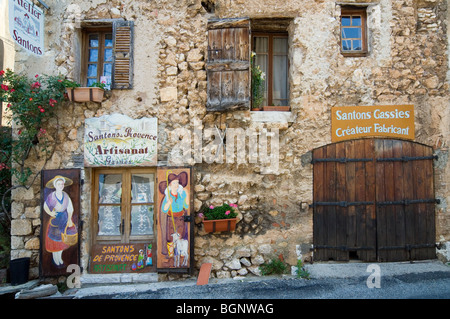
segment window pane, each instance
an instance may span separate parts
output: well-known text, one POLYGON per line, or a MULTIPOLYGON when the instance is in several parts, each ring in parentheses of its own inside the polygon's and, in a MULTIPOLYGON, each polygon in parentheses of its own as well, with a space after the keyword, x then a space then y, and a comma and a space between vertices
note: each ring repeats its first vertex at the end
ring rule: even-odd
POLYGON ((89 62, 97 62, 98 60, 98 49, 89 49, 89 62))
POLYGON ((268 47, 269 49, 268 42, 268 38, 266 37, 255 37, 255 43, 254 47, 255 53, 268 53, 268 47))
POLYGON ((121 213, 120 206, 100 206, 98 213, 98 229, 99 227, 98 235, 105 235, 107 236, 120 235, 121 213))
POLYGON ((273 50, 274 54, 288 54, 288 39, 286 38, 274 38, 273 41, 273 50))
POLYGON ((342 43, 342 48, 344 51, 347 50, 351 50, 351 40, 343 40, 342 43))
POLYGON ((117 204, 121 203, 122 189, 122 175, 118 174, 99 174, 99 203, 117 204))
POLYGON ((352 19, 352 26, 361 26, 361 17, 359 16, 353 16, 352 19))
POLYGON ((105 34, 105 47, 112 47, 113 45, 113 39, 112 34, 105 34))
POLYGON ((280 105, 274 101, 281 99, 288 99, 288 77, 287 79, 288 61, 287 56, 273 56, 273 93, 272 91, 273 98, 273 105, 280 105))
POLYGON ((94 78, 88 78, 87 81, 87 86, 90 87, 96 82, 98 82, 96 78, 92 79, 94 78))
POLYGON ((97 65, 95 64, 89 64, 88 67, 88 75, 86 76, 91 77, 97 77, 97 65))
POLYGON ((355 40, 351 41, 353 42, 353 50, 362 50, 361 44, 361 40, 355 40))
POLYGON ((352 38, 356 38, 360 39, 361 37, 361 29, 359 28, 342 28, 342 38, 345 39, 352 38))
POLYGON ((351 24, 351 17, 349 16, 342 16, 341 21, 342 26, 350 26, 351 24))
POLYGON ((103 75, 105 76, 109 76, 109 78, 112 74, 112 65, 111 63, 108 63, 104 64, 104 68, 103 75))
POLYGON ((93 34, 89 35, 89 47, 98 47, 99 45, 98 34, 93 34))
POLYGON ((154 174, 136 174, 132 176, 132 183, 131 187, 132 199, 132 203, 153 203, 154 199, 153 189, 154 189, 154 174))
POLYGON ((109 62, 113 60, 112 58, 113 54, 113 50, 111 49, 105 49, 104 52, 104 60, 105 62, 109 62))
POLYGON ((136 205, 132 206, 131 217, 131 235, 153 235, 153 205, 136 205))

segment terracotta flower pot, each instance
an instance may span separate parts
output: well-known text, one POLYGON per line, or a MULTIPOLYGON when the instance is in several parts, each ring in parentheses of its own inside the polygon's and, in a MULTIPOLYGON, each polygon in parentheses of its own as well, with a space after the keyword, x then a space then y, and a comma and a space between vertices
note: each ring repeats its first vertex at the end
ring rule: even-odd
POLYGON ((75 88, 66 88, 68 97, 70 101, 77 102, 87 102, 91 101, 95 102, 99 102, 99 103, 103 101, 104 91, 103 89, 96 87, 79 87, 75 88))
POLYGON ((230 219, 210 220, 203 220, 204 228, 207 233, 215 232, 234 231, 236 226, 237 220, 237 218, 232 218, 230 219))

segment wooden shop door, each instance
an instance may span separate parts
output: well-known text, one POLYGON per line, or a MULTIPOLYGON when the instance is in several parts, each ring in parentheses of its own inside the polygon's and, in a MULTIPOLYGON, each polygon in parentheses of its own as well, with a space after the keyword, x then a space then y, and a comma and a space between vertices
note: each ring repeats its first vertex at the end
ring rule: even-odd
POLYGON ((431 148, 414 142, 388 139, 361 139, 335 143, 313 150, 314 180, 313 192, 314 200, 313 205, 314 259, 319 260, 331 260, 346 261, 350 259, 357 259, 365 261, 393 261, 431 259, 435 257, 434 189, 433 176, 433 157, 431 148))

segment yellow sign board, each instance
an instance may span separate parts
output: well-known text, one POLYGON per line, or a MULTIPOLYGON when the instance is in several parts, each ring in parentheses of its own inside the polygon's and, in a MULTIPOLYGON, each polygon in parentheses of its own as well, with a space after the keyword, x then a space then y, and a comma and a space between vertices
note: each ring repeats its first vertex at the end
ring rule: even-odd
POLYGON ((414 105, 393 105, 389 106, 356 106, 332 107, 332 141, 334 142, 365 137, 387 137, 414 140, 415 136, 414 109, 414 105))

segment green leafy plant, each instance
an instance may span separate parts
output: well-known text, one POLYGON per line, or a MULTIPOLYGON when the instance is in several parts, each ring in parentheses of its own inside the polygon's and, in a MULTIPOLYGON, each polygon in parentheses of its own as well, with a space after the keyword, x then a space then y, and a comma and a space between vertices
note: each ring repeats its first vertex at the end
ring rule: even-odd
POLYGON ((297 273, 297 278, 310 279, 310 275, 309 273, 304 267, 303 263, 301 259, 300 258, 297 262, 297 268, 296 275, 297 273))
POLYGON ((279 258, 274 258, 268 263, 264 263, 258 267, 260 270, 262 275, 267 276, 265 275, 278 274, 285 274, 288 268, 286 264, 279 258))
POLYGON ((214 207, 213 205, 212 205, 208 207, 204 207, 202 211, 197 215, 201 218, 204 218, 205 220, 209 220, 228 219, 237 217, 238 214, 235 212, 235 208, 237 208, 237 204, 222 204, 224 205, 214 207))
POLYGON ((23 75, 19 75, 8 69, 0 71, 0 102, 6 103, 6 109, 10 114, 11 121, 16 125, 15 129, 8 161, 10 164, 9 168, 17 180, 20 185, 25 185, 32 172, 30 168, 25 166, 25 162, 32 148, 39 144, 35 149, 49 157, 50 151, 49 142, 46 129, 44 127, 44 123, 55 116, 56 107, 64 98, 66 87, 75 86, 75 82, 66 79, 62 76, 55 76, 37 75, 31 79, 23 75))
POLYGON ((257 65, 255 60, 256 56, 256 52, 251 52, 251 82, 252 104, 252 108, 260 108, 264 100, 264 89, 265 73, 261 70, 259 65, 257 65))
POLYGON ((105 83, 101 82, 94 82, 89 86, 92 87, 97 87, 102 89, 105 90, 107 86, 105 83))
POLYGON ((67 79, 61 79, 61 81, 62 85, 66 88, 74 88, 82 86, 78 83, 67 79))

